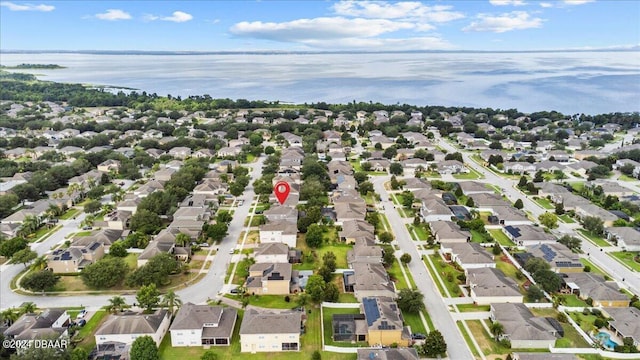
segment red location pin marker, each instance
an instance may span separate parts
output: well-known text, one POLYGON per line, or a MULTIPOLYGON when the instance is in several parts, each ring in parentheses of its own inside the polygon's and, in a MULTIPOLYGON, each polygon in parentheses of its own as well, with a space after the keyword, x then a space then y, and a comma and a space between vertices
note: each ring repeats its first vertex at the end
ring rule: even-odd
POLYGON ((288 197, 290 192, 290 186, 288 182, 282 181, 280 181, 276 183, 274 188, 274 192, 277 198, 281 205, 283 205, 288 197))

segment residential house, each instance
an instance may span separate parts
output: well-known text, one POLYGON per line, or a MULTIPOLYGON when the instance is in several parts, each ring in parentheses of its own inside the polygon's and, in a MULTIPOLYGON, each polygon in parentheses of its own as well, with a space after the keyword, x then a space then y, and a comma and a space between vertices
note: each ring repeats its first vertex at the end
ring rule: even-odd
POLYGON ((273 222, 280 220, 291 222, 295 224, 298 219, 298 210, 293 207, 285 206, 281 206, 275 205, 277 206, 271 206, 268 210, 264 211, 263 215, 267 218, 268 221, 273 222))
POLYGON ((636 348, 640 347, 640 310, 634 307, 627 307, 623 308, 615 307, 606 307, 602 309, 605 315, 613 319, 609 321, 609 328, 613 331, 615 335, 621 338, 630 338, 633 340, 633 344, 636 348))
POLYGON ((547 349, 554 346, 556 341, 559 336, 558 330, 545 318, 534 316, 528 308, 523 303, 495 303, 490 304, 491 318, 492 322, 499 322, 504 328, 503 334, 499 336, 499 339, 509 339, 512 349, 524 348, 531 349, 547 349))
POLYGON ((247 293, 261 295, 285 295, 290 294, 292 274, 292 265, 288 263, 256 263, 249 268, 249 275, 246 282, 247 293))
POLYGON ((435 238, 436 242, 443 244, 460 243, 468 243, 471 239, 471 233, 467 231, 463 230, 455 223, 451 221, 433 221, 428 223, 431 229, 431 233, 435 238))
POLYGON ((385 296, 393 298, 397 297, 394 284, 390 279, 388 274, 382 264, 360 263, 353 263, 353 271, 348 271, 343 274, 345 287, 349 291, 353 291, 356 298, 361 302, 363 297, 381 296, 385 296))
POLYGON ((528 173, 532 173, 536 171, 536 166, 537 165, 526 162, 505 162, 503 168, 505 173, 513 173, 517 174, 528 173))
POLYGON ((430 182, 424 179, 418 178, 407 178, 403 180, 406 184, 402 188, 409 191, 414 191, 423 189, 430 190, 431 186, 430 182))
POLYGON ((624 250, 629 251, 640 251, 640 231, 634 228, 630 227, 609 227, 605 229, 605 233, 608 240, 624 250))
POLYGON ((542 244, 538 244, 527 247, 528 253, 535 257, 542 258, 549 263, 551 270, 561 273, 578 272, 582 272, 584 266, 580 261, 580 257, 564 245, 559 243, 546 243, 542 244))
POLYGON ((509 225, 503 227, 503 230, 509 239, 510 239, 519 246, 531 246, 544 243, 554 243, 556 240, 554 236, 546 233, 542 228, 530 225, 509 225))
POLYGON ((65 309, 46 309, 39 314, 33 313, 26 313, 21 316, 10 326, 4 330, 3 334, 5 339, 18 340, 56 339, 68 336, 68 328, 71 324, 71 320, 69 315, 65 309))
POLYGON ((476 305, 489 305, 495 303, 522 303, 524 298, 516 281, 504 275, 504 273, 498 269, 491 267, 486 267, 482 268, 474 268, 466 271, 466 282, 469 287, 470 295, 476 305))
POLYGON ((336 213, 337 222, 335 223, 340 226, 343 222, 351 220, 364 220, 366 215, 366 205, 362 202, 340 202, 334 204, 334 208, 336 213))
POLYGON ((157 346, 159 346, 169 327, 171 316, 167 309, 160 309, 151 314, 145 314, 137 312, 128 312, 121 314, 115 314, 109 315, 105 322, 95 331, 95 339, 98 349, 102 344, 115 343, 120 343, 130 346, 138 337, 149 336, 153 339, 157 346))
POLYGON ((341 231, 339 231, 338 235, 341 241, 353 244, 360 240, 368 241, 372 242, 375 241, 374 230, 374 226, 364 220, 348 220, 343 222, 341 231))
POLYGON ((302 137, 296 135, 289 132, 285 132, 281 134, 281 135, 289 145, 289 147, 302 147, 302 137))
POLYGON ((261 243, 258 247, 254 249, 253 255, 252 255, 256 263, 289 263, 289 247, 287 244, 275 242, 276 243, 261 243))
POLYGON ((555 353, 542 352, 538 353, 530 352, 532 353, 516 352, 512 352, 510 356, 512 360, 579 360, 580 358, 573 354, 555 353))
POLYGON ((403 348, 357 348, 357 360, 418 360, 419 358, 416 349, 411 347, 407 348, 403 348))
POLYGON ((238 156, 241 152, 242 151, 240 147, 223 147, 218 150, 217 154, 218 156, 223 158, 230 157, 234 157, 238 156))
POLYGON ((571 273, 562 278, 564 290, 576 295, 583 300, 590 298, 593 300, 593 306, 602 307, 628 307, 630 302, 629 296, 622 292, 620 288, 615 281, 606 281, 604 277, 598 274, 587 272, 580 272, 578 273, 571 273))
POLYGON ((296 247, 297 235, 297 227, 296 223, 285 220, 276 220, 260 226, 259 233, 261 243, 283 243, 292 248, 296 247))
POLYGON ((458 182, 458 186, 462 189, 464 195, 468 196, 478 194, 493 194, 494 190, 490 188, 485 184, 477 181, 462 181, 458 182))
POLYGON ((586 202, 575 205, 575 212, 576 216, 582 219, 586 217, 597 217, 601 219, 605 227, 612 227, 614 222, 618 217, 610 212, 605 210, 600 207, 589 202, 586 202))
POLYGON ((411 345, 411 335, 408 328, 404 327, 402 314, 396 302, 392 298, 381 296, 376 297, 366 297, 362 299, 361 308, 361 312, 364 314, 367 325, 367 341, 370 346, 390 346, 394 344, 398 346, 405 347, 411 345))
POLYGON ((454 242, 450 243, 443 243, 439 251, 442 255, 447 257, 451 261, 457 263, 463 270, 490 267, 495 268, 496 266, 493 255, 486 251, 482 245, 477 243, 463 242, 454 242))
POLYGON ((630 165, 633 170, 632 171, 632 176, 636 178, 640 177, 640 163, 636 161, 629 159, 619 159, 621 160, 617 160, 613 167, 618 170, 626 165, 630 165))
POLYGON ((237 318, 237 311, 234 307, 229 307, 202 305, 194 305, 193 303, 187 302, 181 306, 176 315, 174 320, 169 329, 171 336, 171 347, 178 347, 203 346, 206 348, 213 346, 229 346, 237 318))
POLYGON ((128 231, 126 232, 122 230, 105 228, 93 232, 89 235, 75 238, 70 247, 79 247, 90 246, 94 242, 102 244, 106 253, 112 244, 117 241, 123 239, 127 235, 128 231))
POLYGON ((240 335, 241 352, 248 352, 252 353, 263 352, 275 352, 296 351, 300 351, 300 334, 303 327, 302 317, 302 313, 298 311, 284 312, 276 312, 258 311, 254 309, 245 311, 239 333, 240 335))
POLYGON ((375 245, 371 242, 361 240, 356 242, 353 248, 347 252, 347 261, 350 267, 353 268, 354 263, 367 263, 378 264, 382 263, 383 249, 379 246, 375 245))
POLYGON ((127 212, 133 215, 136 213, 138 204, 142 201, 142 198, 138 197, 132 197, 134 198, 126 199, 116 204, 116 210, 120 212, 127 212))
POLYGON ((453 214, 448 206, 444 202, 442 199, 436 196, 432 196, 422 200, 422 205, 420 209, 420 213, 422 217, 425 222, 442 221, 450 221, 453 214))
POLYGON ((104 256, 104 244, 94 241, 86 245, 76 245, 72 244, 69 248, 60 248, 47 255, 47 268, 56 273, 72 273, 77 272, 100 259, 104 256))
POLYGON ((109 159, 104 161, 97 166, 97 170, 106 173, 117 173, 119 170, 121 165, 120 161, 112 159, 109 159))
POLYGON ((450 174, 469 173, 469 169, 466 168, 464 164, 457 160, 446 160, 437 164, 438 168, 437 169, 439 174, 450 174))

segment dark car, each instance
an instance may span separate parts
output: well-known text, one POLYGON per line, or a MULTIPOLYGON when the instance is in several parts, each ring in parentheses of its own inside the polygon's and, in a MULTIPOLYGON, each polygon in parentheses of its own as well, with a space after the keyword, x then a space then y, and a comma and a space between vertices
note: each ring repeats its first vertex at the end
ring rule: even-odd
POLYGON ((239 293, 239 289, 238 288, 234 288, 230 290, 230 293, 233 294, 237 294, 239 293))
POLYGON ((77 325, 80 327, 82 327, 86 325, 86 321, 85 319, 81 319, 77 321, 77 325))
POLYGON ((411 338, 414 340, 425 340, 427 335, 419 333, 415 333, 411 335, 411 338))

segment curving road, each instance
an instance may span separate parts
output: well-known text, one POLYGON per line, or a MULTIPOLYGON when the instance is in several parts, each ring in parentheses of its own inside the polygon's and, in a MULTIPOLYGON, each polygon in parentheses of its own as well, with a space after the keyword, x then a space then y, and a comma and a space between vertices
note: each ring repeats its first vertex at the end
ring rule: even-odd
MULTIPOLYGON (((228 234, 218 246, 219 250, 211 266, 205 276, 201 280, 186 288, 176 291, 183 302, 202 303, 214 298, 223 290, 225 274, 231 257, 228 251, 235 247, 237 238, 244 227, 244 221, 249 213, 254 194, 252 182, 246 188, 243 196, 245 200, 243 205, 236 208, 233 219, 229 226, 228 234)), ((20 306, 24 302, 32 301, 42 308, 54 307, 86 306, 89 310, 94 310, 107 304, 113 294, 105 295, 77 295, 67 296, 23 295, 13 292, 10 288, 10 281, 24 269, 23 265, 3 265, 0 269, 0 309, 20 306)), ((64 220, 59 222, 64 226, 43 242, 32 245, 32 249, 43 255, 54 246, 65 241, 65 237, 74 232, 78 231, 78 226, 84 218, 84 213, 73 220, 64 220)), ((253 181, 260 176, 265 157, 261 156, 254 162, 247 165, 250 169, 250 176, 253 181)), ((134 303, 135 295, 125 295, 126 303, 134 303)))

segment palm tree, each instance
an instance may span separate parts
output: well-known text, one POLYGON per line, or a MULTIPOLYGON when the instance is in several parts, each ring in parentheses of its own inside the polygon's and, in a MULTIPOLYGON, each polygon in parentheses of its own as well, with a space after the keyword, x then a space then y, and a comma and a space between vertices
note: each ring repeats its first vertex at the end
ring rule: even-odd
POLYGON ((60 215, 61 209, 57 205, 52 203, 52 205, 51 203, 46 211, 46 215, 48 219, 53 219, 60 215))
POLYGON ((13 308, 8 308, 0 313, 0 318, 10 326, 19 318, 20 314, 13 308))
POLYGON ((35 232, 40 226, 40 220, 38 217, 31 215, 27 215, 23 221, 19 231, 18 232, 20 237, 27 237, 35 232))
POLYGON ((167 306, 168 307, 171 314, 173 314, 174 310, 174 308, 179 308, 182 303, 178 296, 173 290, 169 290, 163 297, 163 301, 162 302, 163 306, 167 306))
POLYGON ((20 309, 22 314, 31 313, 35 313, 35 312, 37 308, 36 304, 32 302, 27 302, 23 303, 20 309))
POLYGON ((45 255, 39 257, 34 260, 31 266, 31 269, 36 270, 44 270, 47 266, 47 259, 45 255))
POLYGON ((125 305, 126 307, 126 302, 124 298, 121 296, 115 296, 109 299, 109 301, 108 310, 111 312, 116 313, 116 310, 121 312, 125 305))
POLYGON ((490 329, 491 333, 497 338, 504 333, 504 328, 502 324, 496 321, 495 321, 491 324, 490 329))

